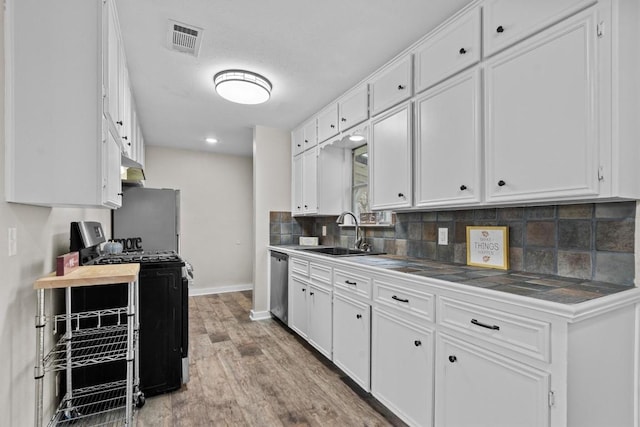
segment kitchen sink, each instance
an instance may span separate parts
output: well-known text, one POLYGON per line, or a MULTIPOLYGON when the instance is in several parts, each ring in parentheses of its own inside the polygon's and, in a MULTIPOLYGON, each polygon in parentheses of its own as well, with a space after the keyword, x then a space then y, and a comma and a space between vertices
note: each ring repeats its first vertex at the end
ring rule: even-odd
POLYGON ((385 254, 385 252, 368 251, 357 249, 342 247, 315 247, 311 248, 305 248, 300 250, 333 256, 346 256, 369 255, 378 255, 385 254))

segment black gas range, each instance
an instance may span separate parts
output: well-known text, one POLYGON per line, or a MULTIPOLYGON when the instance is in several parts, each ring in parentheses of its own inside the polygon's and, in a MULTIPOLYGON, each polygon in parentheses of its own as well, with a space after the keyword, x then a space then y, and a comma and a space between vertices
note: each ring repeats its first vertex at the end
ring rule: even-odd
MULTIPOLYGON (((78 251, 81 265, 99 265, 133 263, 140 263, 139 283, 139 309, 140 327, 139 331, 140 389, 147 397, 178 389, 188 380, 188 286, 191 273, 191 267, 175 251, 132 251, 113 254, 105 253, 101 247, 106 241, 100 222, 71 222, 71 251, 78 251)), ((126 304, 126 288, 118 285, 108 285, 97 287, 74 288, 72 303, 74 311, 85 311, 101 309, 101 305, 111 307, 121 303, 126 304)), ((84 376, 74 375, 74 379, 79 378, 82 383, 77 385, 83 387, 108 380, 110 375, 117 377, 116 372, 122 367, 114 365, 112 373, 105 369, 93 371, 88 370, 84 376)))

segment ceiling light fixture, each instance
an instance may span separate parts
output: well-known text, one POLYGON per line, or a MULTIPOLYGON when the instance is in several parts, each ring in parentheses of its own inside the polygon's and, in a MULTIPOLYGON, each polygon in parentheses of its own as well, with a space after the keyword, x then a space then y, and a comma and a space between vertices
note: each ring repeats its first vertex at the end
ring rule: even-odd
POLYGON ((355 133, 349 137, 349 140, 355 142, 359 142, 364 140, 365 138, 364 136, 357 132, 355 133))
POLYGON ((212 144, 214 144, 218 142, 219 141, 215 138, 209 137, 205 139, 206 142, 212 144))
POLYGON ((245 104, 259 104, 267 101, 270 97, 272 86, 270 82, 264 77, 258 74, 248 71, 240 70, 226 70, 216 74, 213 79, 216 91, 219 95, 228 100, 236 103, 245 104))

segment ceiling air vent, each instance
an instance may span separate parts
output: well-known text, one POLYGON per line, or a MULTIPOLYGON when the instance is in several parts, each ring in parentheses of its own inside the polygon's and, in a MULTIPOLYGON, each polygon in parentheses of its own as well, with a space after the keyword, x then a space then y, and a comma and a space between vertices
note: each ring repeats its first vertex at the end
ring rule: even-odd
POLYGON ((198 56, 201 43, 203 30, 200 28, 169 20, 168 33, 167 38, 169 49, 189 54, 197 57, 198 56))

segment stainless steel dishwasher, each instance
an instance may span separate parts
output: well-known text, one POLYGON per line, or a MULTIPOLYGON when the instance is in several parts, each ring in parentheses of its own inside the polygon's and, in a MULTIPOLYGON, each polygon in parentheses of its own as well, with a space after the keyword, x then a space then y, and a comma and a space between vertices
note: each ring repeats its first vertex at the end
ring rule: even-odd
POLYGON ((288 255, 281 252, 271 251, 270 270, 270 310, 273 315, 284 323, 288 325, 288 255))

